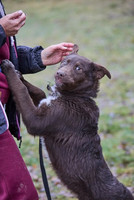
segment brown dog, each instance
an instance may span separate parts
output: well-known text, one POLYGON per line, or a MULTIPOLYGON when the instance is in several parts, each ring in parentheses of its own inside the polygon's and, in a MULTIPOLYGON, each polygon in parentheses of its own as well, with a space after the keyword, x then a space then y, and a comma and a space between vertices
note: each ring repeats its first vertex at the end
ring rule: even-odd
POLYGON ((7 78, 11 90, 14 97, 14 99, 29 133, 33 135, 42 136, 44 140, 53 167, 59 177, 68 188, 69 189, 76 194, 79 200, 134 200, 134 199, 128 189, 115 178, 110 171, 103 157, 102 150, 100 143, 100 138, 98 134, 98 126, 99 110, 93 98, 96 97, 99 89, 99 79, 106 75, 111 78, 109 71, 103 67, 92 62, 86 58, 78 55, 77 53, 78 49, 78 45, 75 45, 73 52, 63 60, 55 76, 55 85, 52 89, 52 93, 47 99, 40 100, 46 96, 41 90, 31 85, 22 78, 22 82, 19 78, 14 69, 14 66, 7 60, 3 62, 2 69, 7 78), (39 103, 38 107, 34 106, 39 103))

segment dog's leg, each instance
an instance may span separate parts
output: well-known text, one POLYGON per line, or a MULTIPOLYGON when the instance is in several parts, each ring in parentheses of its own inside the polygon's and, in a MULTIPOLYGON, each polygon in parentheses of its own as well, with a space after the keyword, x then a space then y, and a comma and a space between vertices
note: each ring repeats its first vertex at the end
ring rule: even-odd
POLYGON ((45 98, 46 98, 46 96, 44 92, 45 91, 43 91, 37 87, 33 85, 24 79, 23 78, 23 83, 27 88, 30 95, 35 105, 38 106, 41 100, 45 98))
POLYGON ((19 107, 20 112, 22 112, 29 108, 30 110, 32 107, 34 111, 35 109, 35 108, 28 93, 28 90, 27 89, 20 79, 16 73, 15 68, 14 70, 14 65, 9 61, 8 60, 4 60, 2 63, 1 67, 3 72, 6 76, 8 83, 10 89, 12 93, 14 98, 15 98, 15 102, 16 102, 18 107, 19 107), (24 100, 24 102, 27 102, 26 107, 24 106, 22 109, 21 102, 23 105, 23 101, 21 100, 24 100))
MULTIPOLYGON (((5 59, 2 63, 1 67, 3 72, 6 76, 8 83, 10 89, 13 95, 14 100, 15 100, 17 107, 19 111, 22 115, 23 120, 27 128, 29 133, 33 135, 41 135, 42 133, 41 131, 45 129, 48 125, 48 121, 45 119, 47 118, 46 114, 44 119, 42 113, 40 115, 40 109, 35 106, 32 100, 26 87, 22 82, 18 76, 15 71, 14 66, 10 61, 6 60, 5 59)), ((44 106, 45 108, 45 105, 44 106)))
POLYGON ((46 98, 46 96, 44 92, 45 91, 43 91, 39 88, 33 85, 26 80, 24 78, 20 72, 16 70, 16 72, 20 79, 27 88, 30 95, 35 105, 38 106, 40 102, 42 99, 46 98))

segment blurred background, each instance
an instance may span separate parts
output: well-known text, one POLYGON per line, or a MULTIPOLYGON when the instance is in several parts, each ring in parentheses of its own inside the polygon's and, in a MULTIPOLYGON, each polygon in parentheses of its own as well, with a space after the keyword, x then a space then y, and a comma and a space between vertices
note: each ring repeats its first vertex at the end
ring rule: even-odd
MULTIPOLYGON (((37 45, 42 45, 44 48, 50 45, 65 41, 75 43, 79 45, 79 54, 88 58, 106 67, 111 72, 112 78, 111 81, 106 77, 101 80, 100 87, 100 91, 96 101, 100 109, 99 132, 102 142, 103 151, 105 158, 108 163, 110 168, 116 177, 130 189, 134 194, 134 0, 49 0, 3 0, 7 14, 21 9, 27 14, 27 20, 25 25, 17 35, 18 45, 25 45, 33 47, 37 45)), ((38 139, 28 135, 24 125, 22 125, 23 144, 20 150, 30 172, 35 185, 38 191, 41 200, 45 200, 45 194, 42 182, 38 157, 38 139)), ((75 199, 74 195, 69 192, 61 183, 54 172, 49 161, 45 157, 45 164, 47 168, 47 173, 51 192, 53 200, 68 200, 75 199)), ((26 75, 25 78, 34 84, 47 92, 46 87, 48 83, 54 84, 53 75, 59 65, 50 66, 42 72, 32 75, 26 75)))

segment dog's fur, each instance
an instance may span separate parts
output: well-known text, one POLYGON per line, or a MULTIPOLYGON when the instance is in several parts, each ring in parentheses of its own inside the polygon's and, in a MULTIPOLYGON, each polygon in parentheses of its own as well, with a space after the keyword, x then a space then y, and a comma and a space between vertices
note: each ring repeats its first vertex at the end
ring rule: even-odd
POLYGON ((52 88, 51 94, 47 99, 43 99, 45 96, 44 92, 30 84, 21 77, 21 81, 16 73, 13 64, 6 60, 2 64, 2 69, 7 78, 9 86, 13 95, 14 99, 29 133, 33 135, 42 136, 44 140, 52 165, 59 177, 63 182, 72 192, 76 194, 79 200, 134 200, 134 199, 128 189, 115 178, 110 171, 103 157, 102 150, 100 143, 100 138, 98 134, 98 126, 99 110, 93 98, 96 97, 99 87, 99 80, 105 75, 109 78, 111 78, 109 71, 105 68, 92 62, 86 58, 77 54, 78 48, 76 44, 72 53, 63 60, 55 76, 55 87, 52 88))

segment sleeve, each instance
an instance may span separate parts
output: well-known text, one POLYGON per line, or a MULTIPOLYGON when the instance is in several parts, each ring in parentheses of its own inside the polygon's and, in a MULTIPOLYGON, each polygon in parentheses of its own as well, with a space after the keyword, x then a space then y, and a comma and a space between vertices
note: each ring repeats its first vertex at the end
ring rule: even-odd
POLYGON ((40 71, 46 68, 47 67, 43 65, 41 58, 41 51, 44 49, 40 46, 37 46, 33 48, 32 48, 25 46, 17 46, 18 59, 19 69, 22 74, 35 73, 40 71))
POLYGON ((6 35, 4 30, 2 26, 0 24, 0 48, 6 41, 6 35))

